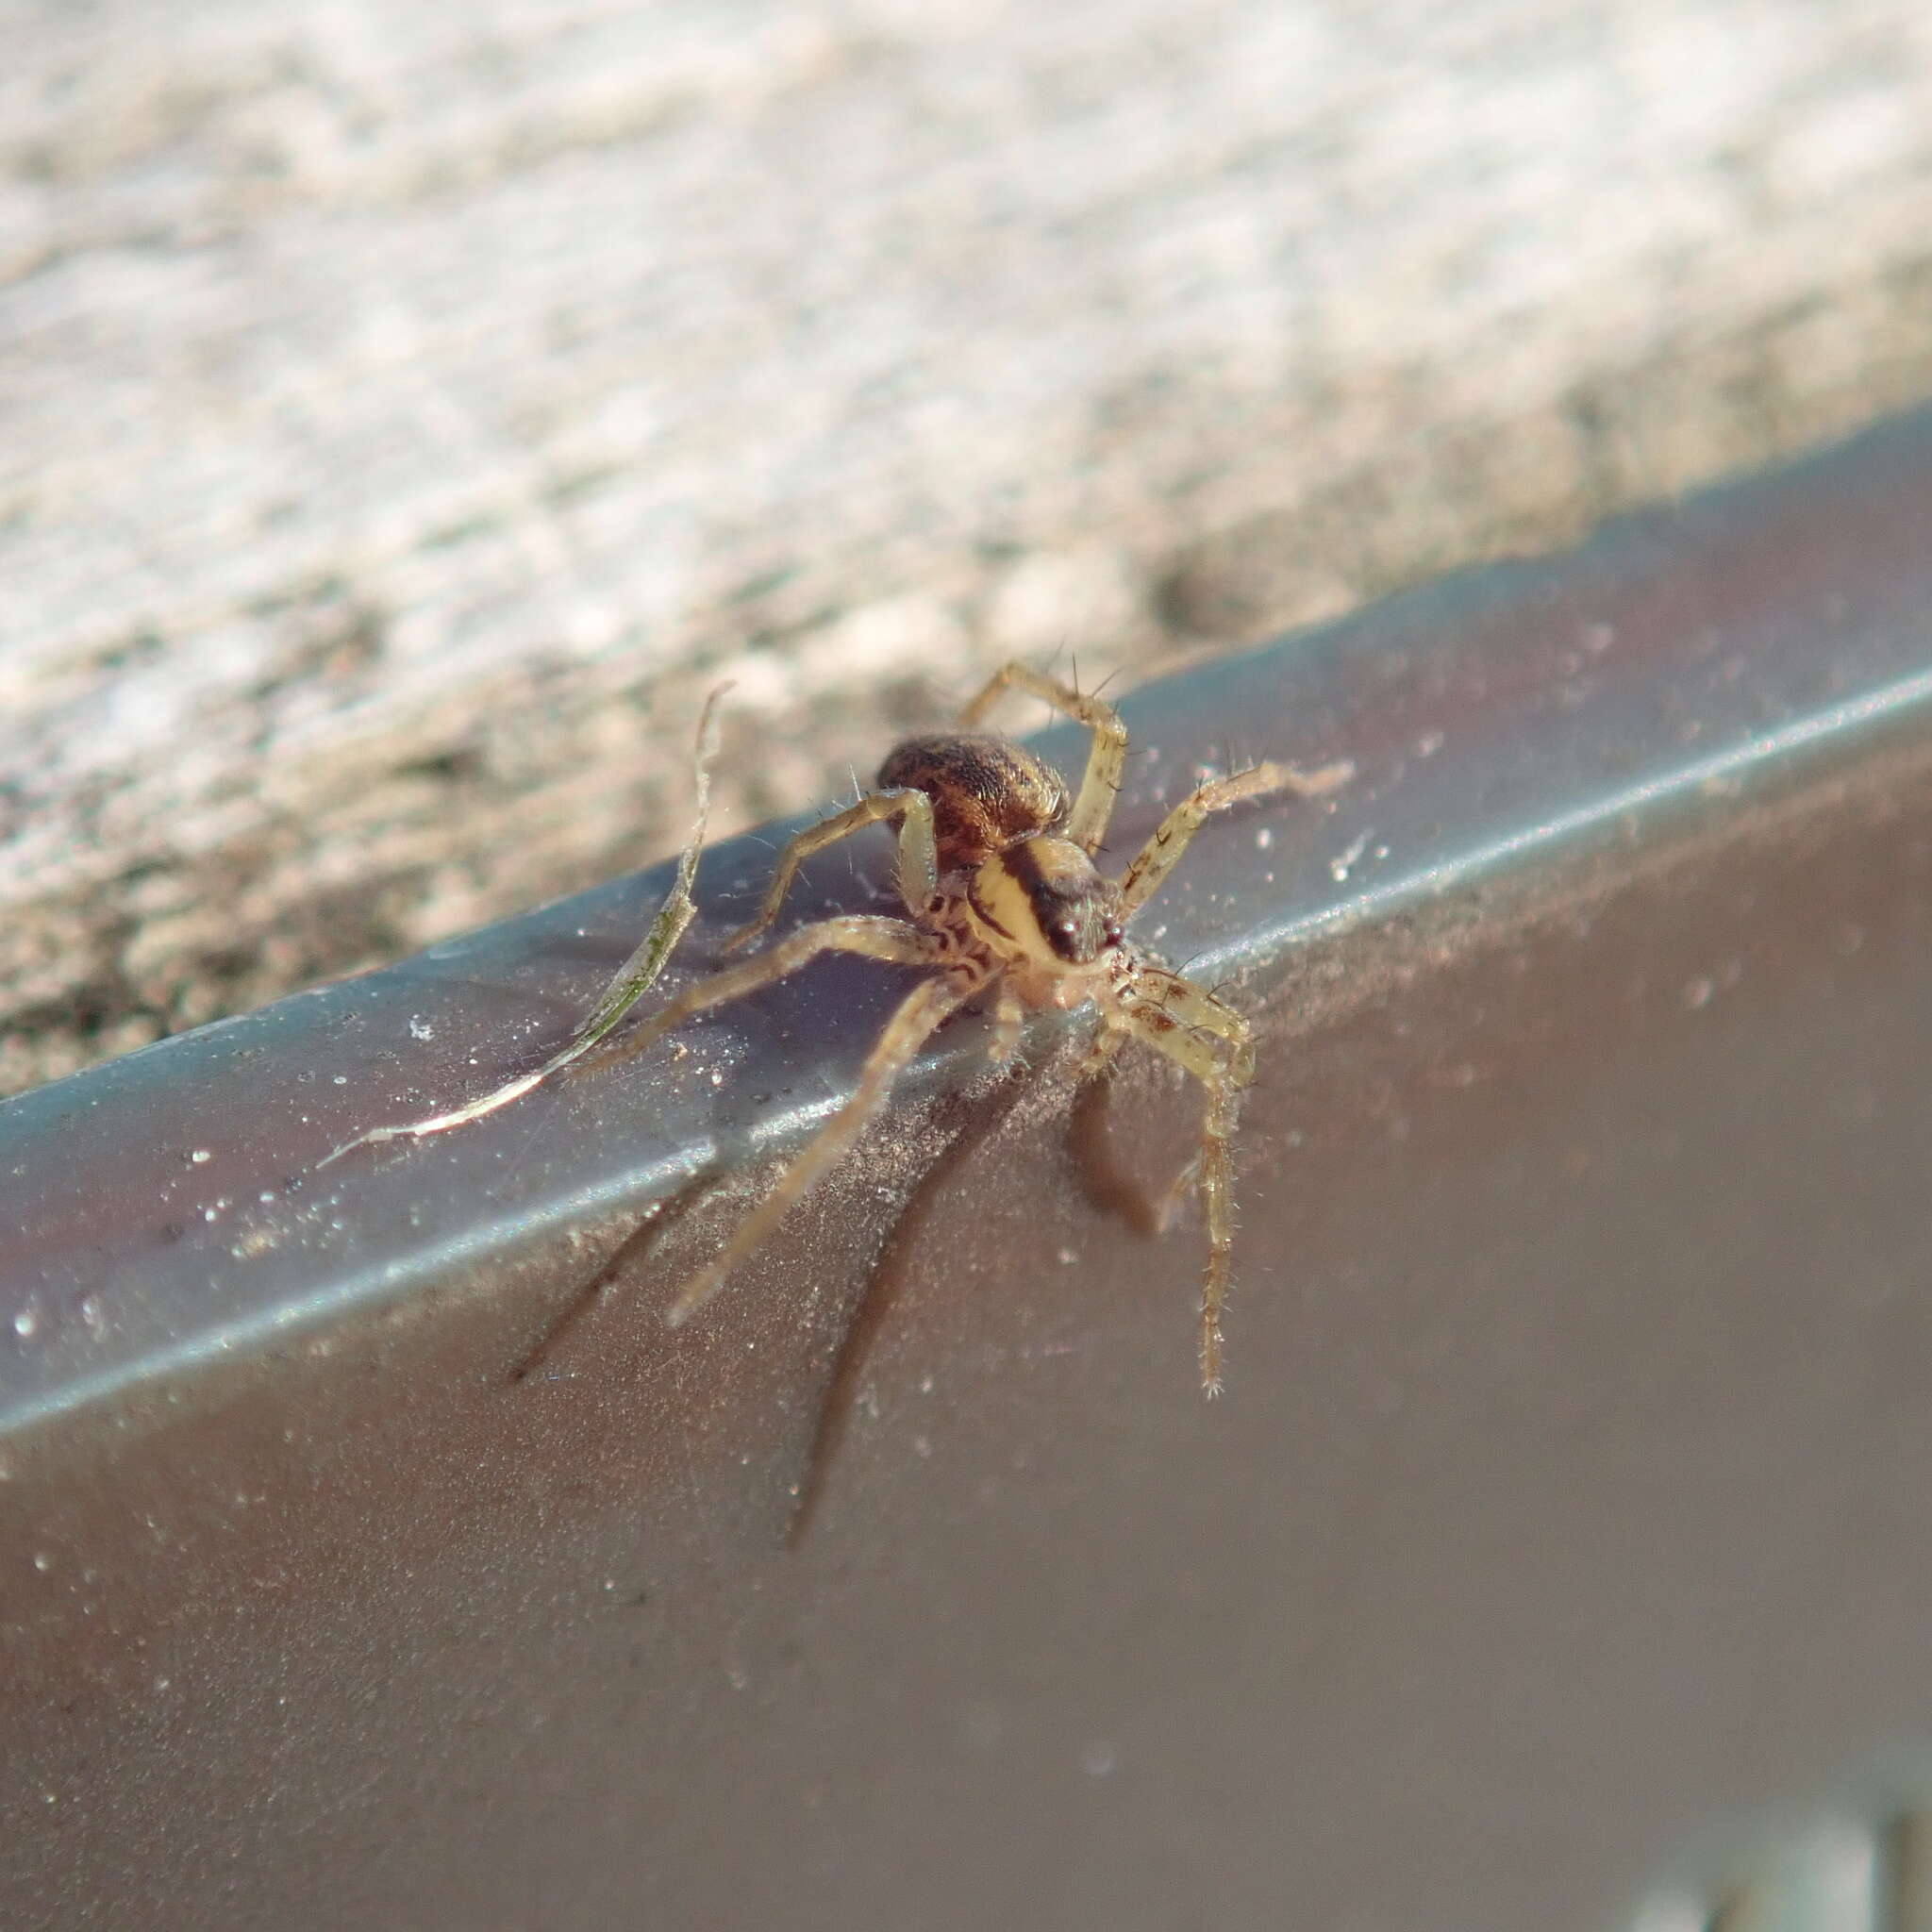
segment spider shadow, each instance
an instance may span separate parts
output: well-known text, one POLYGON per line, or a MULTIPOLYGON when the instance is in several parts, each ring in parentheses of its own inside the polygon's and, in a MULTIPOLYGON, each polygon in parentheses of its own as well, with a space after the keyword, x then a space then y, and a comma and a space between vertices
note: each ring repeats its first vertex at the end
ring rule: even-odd
POLYGON ((958 1169, 1004 1124, 1028 1090, 1024 1069, 1008 1070, 982 1092, 957 1097, 946 1105, 964 1118, 909 1191, 886 1234, 837 1343, 816 1407, 816 1423, 805 1453, 793 1507, 784 1532, 785 1546, 795 1550, 808 1533, 824 1496, 829 1473, 845 1441, 875 1345, 903 1292, 920 1240, 944 1189, 958 1169))
MULTIPOLYGON (((964 1163, 1004 1125, 1032 1085, 1023 1065, 1001 1074, 989 1089, 953 1103, 965 1118, 908 1195, 883 1241, 835 1350, 817 1407, 817 1418, 784 1538, 787 1548, 796 1548, 808 1532, 858 1406, 874 1348, 903 1291, 922 1236, 944 1189, 964 1163)), ((1105 1074, 1078 1081, 1069 1115, 1068 1144, 1076 1178, 1092 1207, 1115 1216, 1137 1235, 1152 1240, 1169 1231, 1186 1168, 1175 1184, 1155 1194, 1113 1157, 1108 1120, 1113 1078, 1105 1074)))
MULTIPOLYGON (((812 1411, 814 1418, 780 1540, 787 1549, 798 1548, 811 1529, 858 1411, 877 1345, 904 1294, 924 1231, 946 1188, 961 1168, 1008 1121, 1035 1083, 1022 1064, 999 1074, 989 1084, 940 1103, 954 1118, 949 1138, 907 1195, 886 1232, 836 1342, 812 1411)), ((728 1160, 713 1160, 648 1209, 641 1221, 619 1241, 507 1374, 508 1385, 522 1385, 545 1366, 559 1348, 575 1338, 615 1288, 723 1182, 728 1160)), ((1146 1239, 1165 1233, 1173 1219, 1174 1188, 1156 1195, 1113 1157, 1108 1119, 1112 1079, 1103 1075, 1079 1082, 1068 1116, 1068 1143, 1076 1178, 1091 1203, 1146 1239)))
POLYGON ((546 1363, 558 1347, 574 1337, 605 1299, 606 1294, 702 1201, 722 1179, 715 1162, 698 1170, 671 1193, 650 1206, 637 1225, 623 1238, 508 1373, 506 1380, 512 1386, 523 1383, 546 1363))

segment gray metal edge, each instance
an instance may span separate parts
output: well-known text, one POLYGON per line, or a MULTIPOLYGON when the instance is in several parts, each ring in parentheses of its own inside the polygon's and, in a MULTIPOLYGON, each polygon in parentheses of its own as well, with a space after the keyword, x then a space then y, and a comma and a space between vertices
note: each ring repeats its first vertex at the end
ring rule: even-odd
MULTIPOLYGON (((1591 840, 1641 841, 1667 823, 1721 816, 1766 784, 1853 756, 1881 731, 1923 732, 1932 681, 1932 411, 1923 409, 1785 470, 1609 525, 1571 554, 1471 571, 1260 650, 1141 689, 1122 702, 1137 746, 1109 855, 1116 864, 1200 772, 1254 756, 1356 759, 1358 777, 1327 807, 1268 803, 1213 823, 1136 935, 1209 980, 1239 974, 1257 997, 1298 949, 1385 922, 1403 908, 1531 873, 1591 840)), ((0 1430, 16 1430, 151 1382, 260 1352, 295 1331, 458 1279, 476 1260, 609 1209, 641 1208, 704 1166, 732 1166, 799 1133, 838 1102, 892 991, 892 973, 833 960, 641 1058, 576 1072, 477 1124, 431 1141, 364 1150, 318 1174, 316 1162, 366 1127, 445 1108, 544 1058, 634 940, 670 876, 662 867, 432 948, 411 961, 175 1038, 0 1106, 0 1190, 8 1231, 0 1259, 0 1430)), ((700 916, 665 985, 694 975, 765 877, 781 825, 706 854, 700 916)), ((799 917, 884 903, 889 867, 884 842, 870 836, 808 871, 792 902, 799 917)), ((954 1080, 980 1040, 971 1022, 944 1036, 916 1080, 954 1080)), ((1079 737, 1061 728, 1039 741, 1063 764, 1078 758, 1079 737)))

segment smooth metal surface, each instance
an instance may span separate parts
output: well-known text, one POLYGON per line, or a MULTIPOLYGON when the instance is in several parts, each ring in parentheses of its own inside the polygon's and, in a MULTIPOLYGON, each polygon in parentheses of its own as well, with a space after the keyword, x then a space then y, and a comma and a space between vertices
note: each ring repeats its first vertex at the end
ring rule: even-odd
MULTIPOLYGON (((1134 698, 1119 855, 1205 764, 1234 754, 1355 758, 1362 775, 1328 812, 1245 811, 1207 831, 1142 931, 1263 1017, 1262 1074, 1248 1121, 1226 1402, 1200 1403, 1190 1346, 1198 1235, 1144 1241, 1089 1204, 1065 1144, 1065 1055, 1049 1032, 1025 1090, 985 1094, 968 1026, 921 1075, 891 1135, 805 1206, 701 1323, 671 1335, 654 1318, 680 1268, 741 1211, 754 1158, 838 1095, 897 975, 834 966, 640 1058, 590 1070, 442 1141, 313 1163, 361 1128, 449 1104, 544 1056, 631 940, 662 878, 630 882, 27 1096, 0 1110, 9 1239, 0 1268, 0 1611, 8 1652, 5 1923, 387 1924, 1546 1925, 1605 1919, 1713 1814, 1816 1790, 1868 1752, 1932 1733, 1922 1625, 1932 1573, 1925 869, 1932 856, 1932 417, 1913 416, 1792 472, 1610 529, 1575 556, 1484 571, 1134 698), (703 1168, 724 1184, 686 1197, 604 1304, 523 1384, 508 1372, 651 1204, 703 1168), (865 1356, 840 1352, 870 1281, 865 1356)), ((1115 1100, 1115 1153, 1152 1180, 1188 1149, 1192 1101, 1141 1074, 1115 1100)), ((697 971, 770 862, 754 840, 708 860, 682 971, 697 971)), ((869 896, 844 857, 800 888, 800 914, 869 896)))

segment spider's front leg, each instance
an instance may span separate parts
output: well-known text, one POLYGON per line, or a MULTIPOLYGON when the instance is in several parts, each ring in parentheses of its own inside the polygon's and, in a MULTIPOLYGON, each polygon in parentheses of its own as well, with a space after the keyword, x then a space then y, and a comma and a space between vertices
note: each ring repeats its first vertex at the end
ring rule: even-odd
POLYGON ((908 910, 917 913, 938 887, 938 858, 931 801, 924 792, 908 788, 865 794, 856 804, 829 819, 798 833, 789 841, 775 867, 758 915, 721 943, 720 955, 728 955, 746 947, 774 923, 791 881, 803 861, 814 853, 871 824, 897 818, 899 824, 898 891, 908 910))
POLYGON ((1245 799, 1285 792, 1315 798, 1344 785, 1355 774, 1353 761, 1340 760, 1307 773, 1279 762, 1267 762, 1202 786, 1171 809, 1121 877, 1120 888, 1124 917, 1131 914, 1153 894, 1184 853, 1192 837, 1208 816, 1245 799))
POLYGON ((961 724, 975 726, 1002 692, 1016 687, 1086 726, 1091 734, 1089 757, 1082 782, 1066 824, 1066 836, 1091 856, 1103 839, 1121 786, 1127 741, 1126 728, 1113 707, 1014 660, 997 672, 961 713, 961 724))
MULTIPOLYGON (((866 1058, 853 1094, 792 1161, 759 1206, 741 1222, 712 1259, 686 1281, 665 1314, 668 1324, 679 1325, 716 1293, 735 1266, 756 1249, 776 1227, 791 1207, 849 1148, 888 1096, 892 1083, 940 1024, 979 990, 941 975, 924 980, 900 1003, 866 1058)), ((787 941, 760 958, 781 952, 787 941)), ((795 938, 803 938, 819 928, 808 928, 795 938)))
POLYGON ((1252 1028, 1240 1015, 1191 982, 1162 974, 1163 984, 1145 996, 1122 1001, 1113 1023, 1174 1062, 1203 1085, 1205 1100, 1196 1177, 1209 1247, 1203 1281, 1199 1321, 1199 1347, 1203 1388, 1210 1398, 1221 1393, 1223 1343, 1221 1321, 1227 1288, 1234 1224, 1231 1141, 1238 1120, 1241 1095, 1253 1074, 1252 1028))

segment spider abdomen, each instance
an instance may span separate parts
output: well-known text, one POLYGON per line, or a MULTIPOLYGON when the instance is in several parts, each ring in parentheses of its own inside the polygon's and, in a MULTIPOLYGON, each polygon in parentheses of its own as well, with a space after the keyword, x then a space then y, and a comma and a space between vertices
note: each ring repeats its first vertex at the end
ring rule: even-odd
POLYGON ((1069 794, 1061 775, 1022 746, 991 733, 952 732, 923 735, 904 741, 888 756, 877 775, 882 790, 908 788, 924 792, 931 799, 940 870, 942 874, 975 865, 1018 841, 1059 824, 1069 809, 1069 794))

